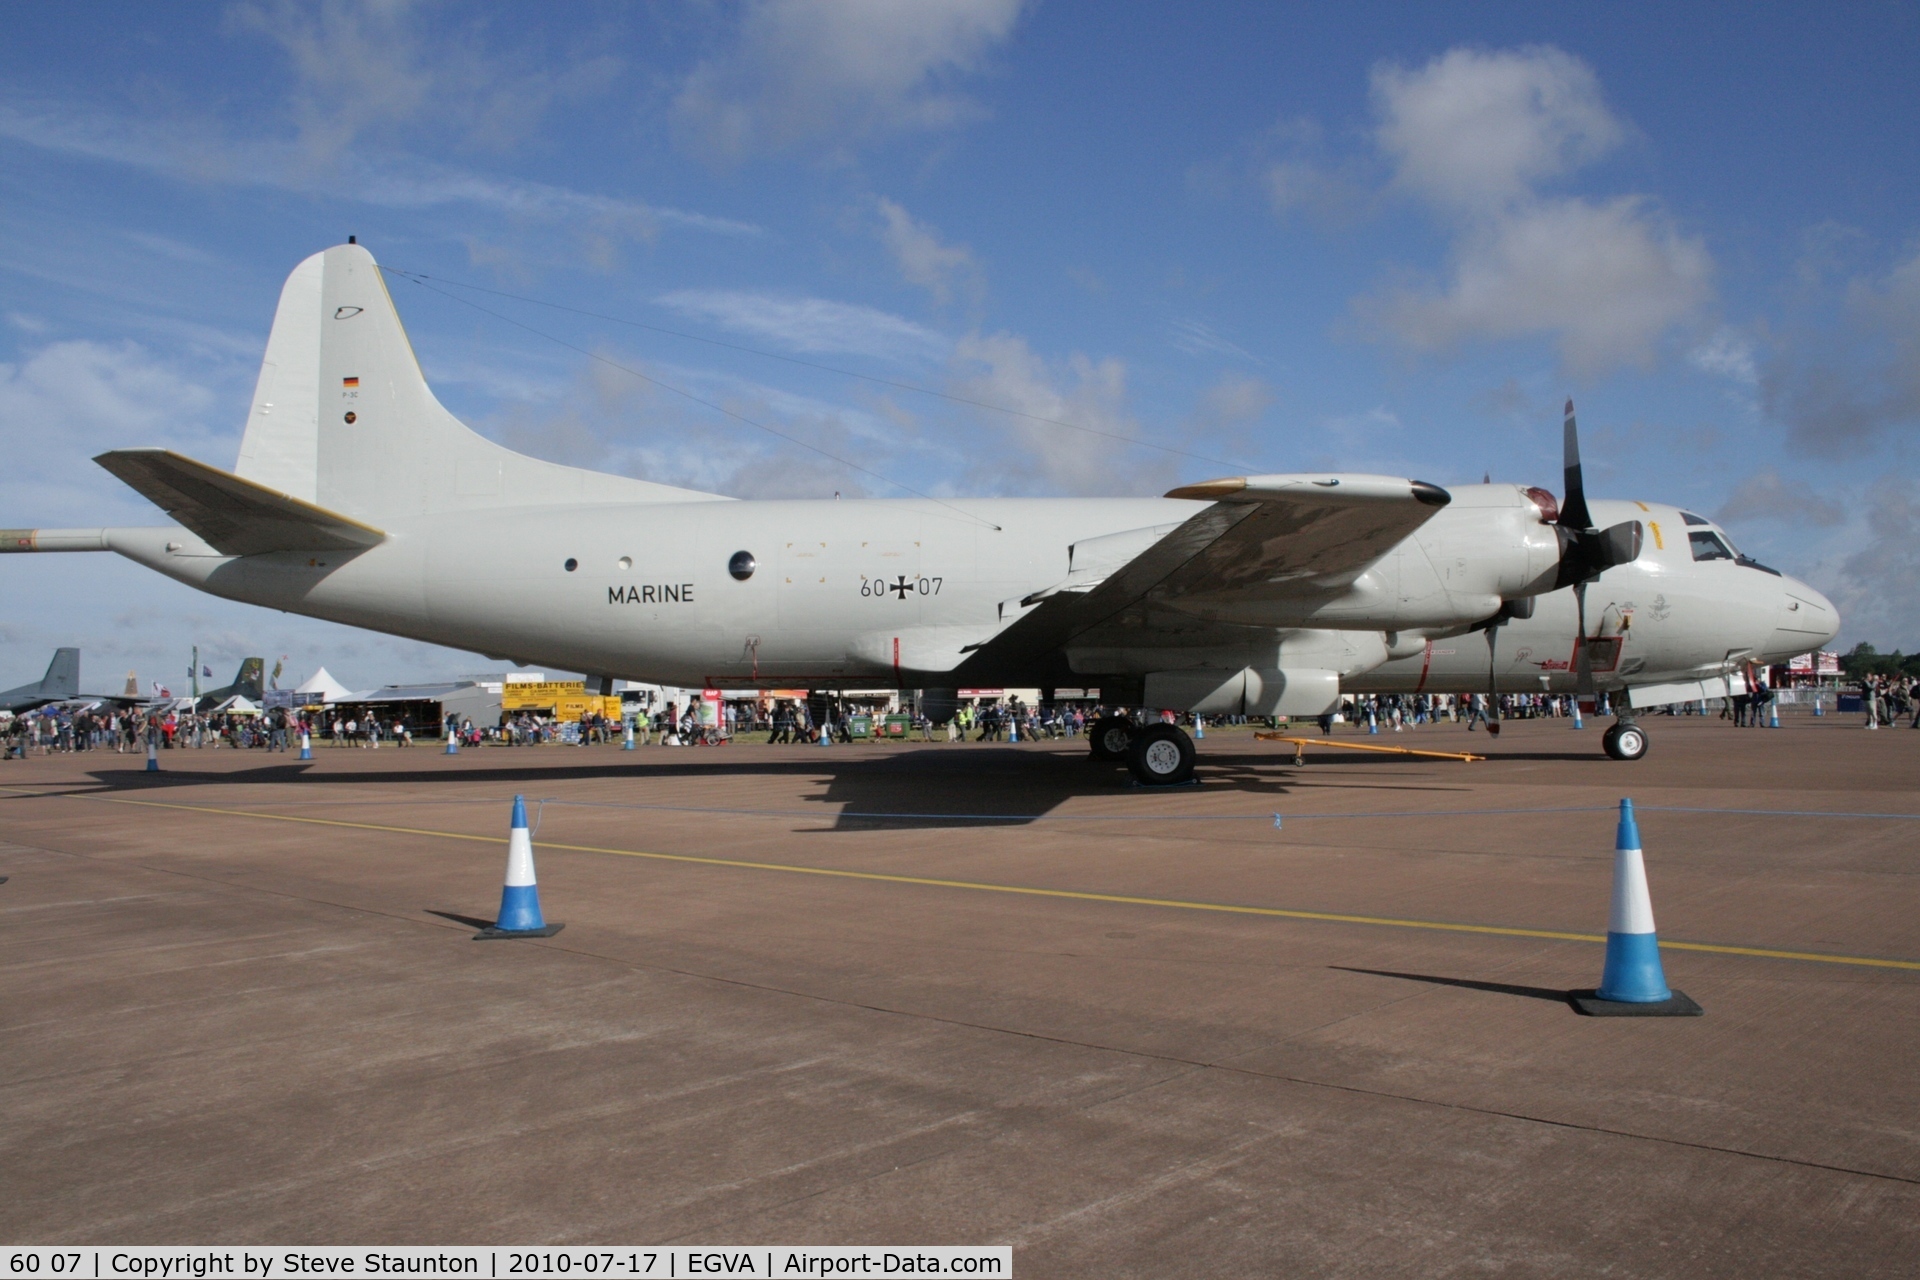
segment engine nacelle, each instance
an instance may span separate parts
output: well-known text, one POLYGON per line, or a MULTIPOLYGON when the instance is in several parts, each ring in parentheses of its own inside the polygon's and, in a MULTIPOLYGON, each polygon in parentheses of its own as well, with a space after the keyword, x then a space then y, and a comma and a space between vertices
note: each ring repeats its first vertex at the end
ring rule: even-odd
POLYGON ((1323 669, 1263 669, 1251 667, 1229 672, 1215 667, 1150 673, 1145 677, 1143 705, 1153 709, 1184 711, 1208 715, 1319 715, 1336 705, 1340 695, 1340 673, 1323 669))

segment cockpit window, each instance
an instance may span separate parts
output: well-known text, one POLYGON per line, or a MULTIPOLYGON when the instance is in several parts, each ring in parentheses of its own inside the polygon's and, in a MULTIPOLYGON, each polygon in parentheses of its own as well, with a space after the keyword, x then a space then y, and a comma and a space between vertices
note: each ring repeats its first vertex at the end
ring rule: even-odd
POLYGON ((1735 555, 1718 535, 1710 531, 1701 531, 1697 530, 1689 533, 1689 543, 1694 561, 1727 560, 1735 560, 1735 555))
MULTIPOLYGON (((1697 529, 1689 532, 1689 543, 1694 561, 1731 560, 1742 566, 1780 577, 1780 572, 1740 552, 1723 532, 1711 529, 1703 530, 1697 529)), ((1706 524, 1701 517, 1682 512, 1683 518, 1690 524, 1706 524)))
POLYGON ((1696 514, 1682 510, 1681 514, 1684 524, 1688 526, 1705 526, 1710 523, 1707 519, 1696 514))

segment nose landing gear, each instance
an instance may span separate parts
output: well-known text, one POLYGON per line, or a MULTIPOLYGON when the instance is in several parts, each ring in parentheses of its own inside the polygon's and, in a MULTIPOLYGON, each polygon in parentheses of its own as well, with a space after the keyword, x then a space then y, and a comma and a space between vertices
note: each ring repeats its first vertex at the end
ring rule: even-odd
POLYGON ((1610 758, 1626 761, 1638 760, 1646 754, 1649 744, 1647 734, 1632 720, 1623 718, 1618 721, 1603 734, 1603 748, 1610 758))

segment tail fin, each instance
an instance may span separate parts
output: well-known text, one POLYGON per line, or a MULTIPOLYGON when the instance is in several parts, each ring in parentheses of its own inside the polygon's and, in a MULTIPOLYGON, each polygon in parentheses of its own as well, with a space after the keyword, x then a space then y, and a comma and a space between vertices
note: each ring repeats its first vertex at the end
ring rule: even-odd
POLYGON ((502 448, 471 431, 437 401, 424 378, 377 264, 366 248, 350 243, 315 254, 296 266, 283 287, 235 470, 238 475, 312 504, 377 525, 434 512, 586 502, 666 502, 715 500, 715 495, 544 462, 502 448))
POLYGON ((129 670, 123 696, 127 699, 136 699, 141 696, 136 672, 129 670))
POLYGON ((230 688, 232 693, 245 697, 257 705, 264 701, 263 681, 264 659, 259 657, 249 657, 244 659, 230 688))
POLYGON ((79 684, 80 650, 72 647, 58 648, 40 684, 40 696, 58 700, 70 699, 78 696, 79 684))

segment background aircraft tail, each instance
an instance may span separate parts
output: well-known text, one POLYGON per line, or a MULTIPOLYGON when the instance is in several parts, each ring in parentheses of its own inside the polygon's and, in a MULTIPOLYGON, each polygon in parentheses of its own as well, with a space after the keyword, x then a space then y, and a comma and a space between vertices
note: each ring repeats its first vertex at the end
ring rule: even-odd
POLYGON ((244 659, 230 688, 231 694, 243 695, 257 706, 264 702, 263 657, 249 657, 244 659))
POLYGON ((238 475, 320 507, 383 527, 416 514, 583 502, 665 502, 713 500, 718 496, 549 463, 515 453, 472 432, 437 401, 424 378, 378 266, 366 248, 350 243, 325 250, 299 263, 283 287, 235 470, 238 475))
POLYGON ((60 700, 76 698, 79 690, 80 649, 70 647, 64 647, 57 650, 41 682, 40 695, 49 699, 60 700))

